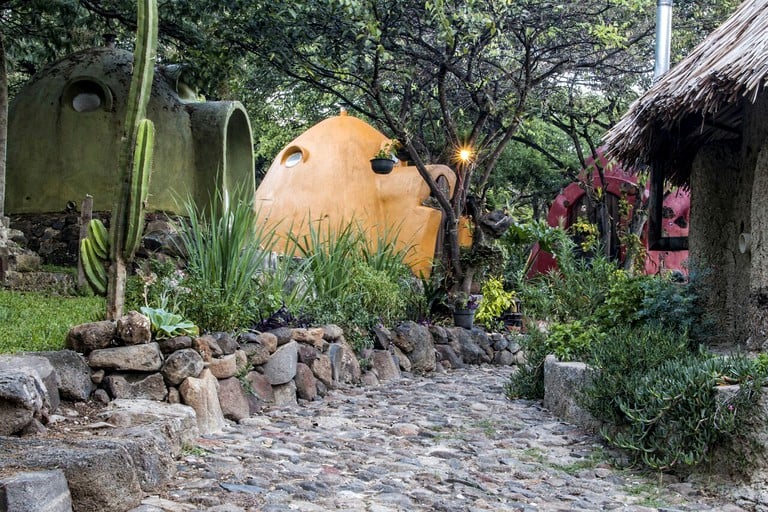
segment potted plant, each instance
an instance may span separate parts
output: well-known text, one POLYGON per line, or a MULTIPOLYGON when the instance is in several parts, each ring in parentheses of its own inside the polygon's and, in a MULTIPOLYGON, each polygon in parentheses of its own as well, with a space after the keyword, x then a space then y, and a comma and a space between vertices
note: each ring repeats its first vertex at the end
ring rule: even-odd
POLYGON ((494 322, 503 322, 506 327, 513 327, 518 328, 522 326, 522 314, 520 310, 520 302, 514 291, 505 291, 502 279, 497 277, 491 277, 484 284, 482 288, 483 296, 483 301, 477 313, 477 320, 488 325, 494 322))
POLYGON ((464 292, 458 292, 452 296, 454 324, 458 327, 462 327, 466 329, 472 329, 474 324, 474 317, 482 296, 474 294, 468 294, 464 292))
POLYGON ((392 140, 383 145, 370 161, 373 172, 377 174, 388 174, 392 171, 397 160, 396 153, 400 143, 396 140, 392 140))

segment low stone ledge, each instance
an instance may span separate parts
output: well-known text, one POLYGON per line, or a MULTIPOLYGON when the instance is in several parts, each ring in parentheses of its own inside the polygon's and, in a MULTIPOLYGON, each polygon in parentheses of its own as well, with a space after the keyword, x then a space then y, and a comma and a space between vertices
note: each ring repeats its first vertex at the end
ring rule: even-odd
POLYGON ((149 427, 153 430, 160 431, 168 438, 172 455, 177 458, 185 445, 191 445, 200 434, 197 424, 196 413, 192 407, 181 404, 170 404, 147 400, 116 399, 111 402, 101 415, 104 421, 122 428, 137 427, 149 427))
POLYGON ((588 367, 585 363, 577 362, 559 362, 554 355, 548 355, 544 362, 544 396, 543 405, 558 417, 566 421, 593 431, 599 429, 600 423, 587 411, 579 405, 579 395, 589 382, 589 374, 588 367))
MULTIPOLYGON (((716 447, 709 457, 709 463, 698 466, 694 471, 694 478, 710 479, 714 475, 721 480, 742 483, 746 481, 763 484, 768 481, 768 428, 766 428, 766 418, 768 418, 768 388, 763 387, 757 402, 751 411, 751 419, 747 420, 740 428, 738 437, 716 447)), ((740 389, 740 385, 716 386, 716 401, 719 407, 729 407, 729 403, 740 389)))

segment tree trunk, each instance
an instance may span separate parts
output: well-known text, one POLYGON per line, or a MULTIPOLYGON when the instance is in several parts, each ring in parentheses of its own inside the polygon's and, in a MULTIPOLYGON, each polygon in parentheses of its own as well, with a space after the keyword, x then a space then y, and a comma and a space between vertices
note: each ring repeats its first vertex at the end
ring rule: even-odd
POLYGON ((635 203, 632 209, 632 217, 627 232, 627 236, 635 238, 636 242, 634 243, 630 240, 627 241, 627 250, 623 266, 624 270, 632 273, 636 270, 642 272, 644 265, 639 265, 636 269, 636 260, 641 257, 645 259, 644 249, 640 242, 643 230, 647 220, 647 211, 643 206, 643 193, 642 188, 638 187, 635 203))
POLYGON ((0 34, 0 226, 4 225, 3 224, 5 212, 4 208, 5 194, 7 147, 8 106, 8 84, 6 63, 5 48, 2 34, 0 34))

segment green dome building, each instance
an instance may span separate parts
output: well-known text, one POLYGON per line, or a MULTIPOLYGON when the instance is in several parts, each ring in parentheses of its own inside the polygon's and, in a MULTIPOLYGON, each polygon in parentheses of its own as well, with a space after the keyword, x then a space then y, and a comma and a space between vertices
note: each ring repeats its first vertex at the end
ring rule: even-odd
MULTIPOLYGON (((7 173, 5 210, 9 215, 59 212, 80 204, 87 194, 93 196, 95 211, 111 210, 116 198, 118 182, 118 155, 131 76, 132 53, 114 48, 97 48, 70 55, 37 74, 16 95, 9 108, 7 173)), ((179 212, 178 200, 191 196, 200 207, 208 203, 217 185, 229 188, 240 186, 249 191, 254 189, 254 177, 251 127, 246 111, 238 101, 200 102, 196 95, 182 80, 182 68, 177 65, 157 67, 146 116, 156 124, 156 139, 147 210, 179 212)))

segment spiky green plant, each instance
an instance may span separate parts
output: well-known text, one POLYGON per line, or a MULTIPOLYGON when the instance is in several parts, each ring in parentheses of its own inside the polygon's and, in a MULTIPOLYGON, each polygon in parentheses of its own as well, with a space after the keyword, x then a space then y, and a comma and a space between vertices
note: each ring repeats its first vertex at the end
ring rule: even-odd
POLYGON ((303 259, 301 270, 310 292, 305 298, 306 312, 315 321, 342 324, 356 349, 369 345, 368 329, 379 322, 390 323, 405 317, 407 305, 412 301, 411 296, 419 292, 409 285, 413 279, 409 267, 403 262, 408 251, 399 249, 394 231, 380 233, 374 240, 355 220, 338 226, 309 224, 309 233, 303 236, 290 236, 291 241, 295 246, 295 253, 303 259))
POLYGON ((154 124, 145 118, 154 74, 154 64, 157 46, 158 16, 156 0, 138 0, 137 19, 137 35, 134 53, 133 74, 129 91, 120 153, 118 162, 120 179, 119 194, 112 214, 110 234, 109 274, 107 290, 107 318, 115 319, 122 315, 125 294, 126 266, 132 259, 140 241, 144 222, 144 205, 147 198, 154 143, 154 124))
POLYGON ((185 314, 204 330, 230 330, 236 327, 243 327, 248 313, 245 309, 248 295, 254 291, 255 278, 264 267, 274 245, 274 233, 265 229, 265 224, 257 222, 258 216, 253 207, 253 199, 243 190, 236 190, 231 193, 218 191, 207 209, 201 209, 190 198, 185 201, 186 218, 181 224, 179 232, 186 257, 189 277, 187 283, 193 291, 183 307, 185 314))
POLYGON ((349 293, 351 280, 350 264, 360 258, 360 250, 365 242, 362 232, 354 221, 334 227, 327 223, 324 227, 309 223, 309 233, 300 237, 290 234, 289 238, 296 248, 296 252, 305 262, 305 271, 311 278, 313 290, 317 296, 330 300, 342 300, 349 293))

